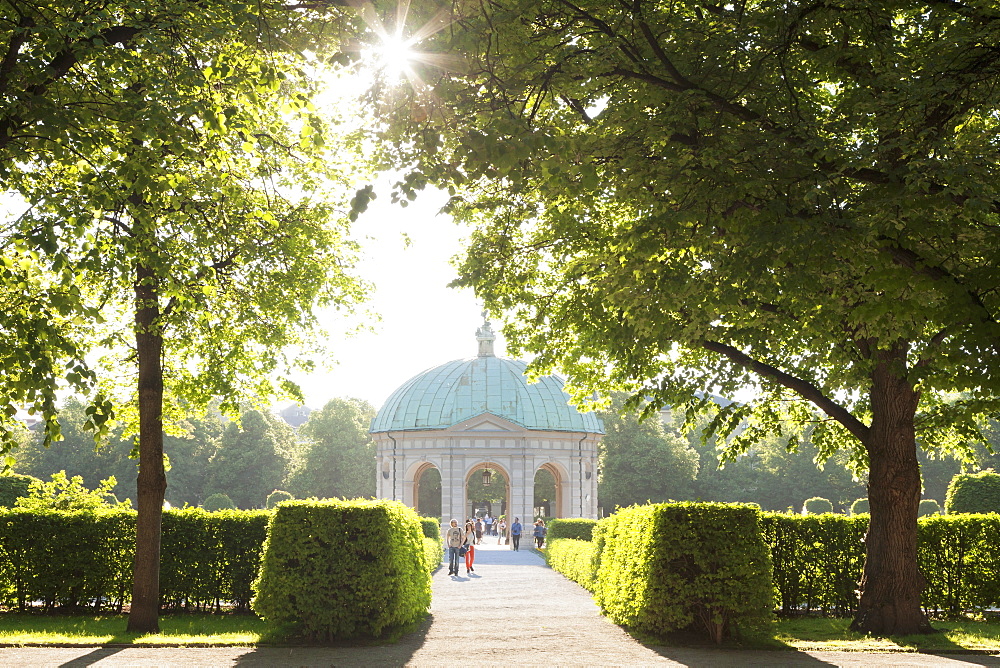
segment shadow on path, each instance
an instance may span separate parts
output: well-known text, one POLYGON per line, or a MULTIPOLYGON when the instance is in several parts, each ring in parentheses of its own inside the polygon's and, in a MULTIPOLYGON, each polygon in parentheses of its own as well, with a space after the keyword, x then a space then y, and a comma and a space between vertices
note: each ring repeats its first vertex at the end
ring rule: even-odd
POLYGON ((127 648, 121 647, 102 647, 94 649, 83 656, 76 657, 70 660, 60 664, 61 668, 82 668, 93 665, 98 662, 113 656, 121 652, 127 648))

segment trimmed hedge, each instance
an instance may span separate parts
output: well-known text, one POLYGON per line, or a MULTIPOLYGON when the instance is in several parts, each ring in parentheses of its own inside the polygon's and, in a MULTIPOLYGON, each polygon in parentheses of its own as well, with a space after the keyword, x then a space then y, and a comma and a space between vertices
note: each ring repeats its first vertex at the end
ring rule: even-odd
POLYGON ((252 594, 252 585, 259 568, 270 512, 262 510, 249 511, 231 510, 209 511, 197 507, 164 512, 162 524, 160 582, 161 605, 166 608, 205 610, 220 610, 222 602, 232 603, 239 611, 248 609, 252 594))
POLYGON ((442 565, 444 551, 442 529, 439 519, 420 516, 419 519, 424 539, 424 554, 428 572, 432 573, 442 565))
POLYGON ((713 503, 678 503, 635 506, 620 510, 597 524, 595 531, 599 559, 595 599, 609 617, 617 623, 659 637, 680 629, 704 630, 718 644, 727 633, 739 628, 751 629, 763 627, 770 621, 773 607, 772 569, 770 556, 761 534, 759 510, 748 506, 713 503))
POLYGON ((377 637, 385 630, 415 622, 426 614, 431 602, 430 574, 427 568, 421 524, 415 511, 397 502, 381 500, 327 500, 287 501, 276 509, 269 524, 260 575, 254 586, 253 610, 270 624, 308 639, 321 641, 362 636, 377 637))
POLYGON ((832 502, 826 498, 820 497, 813 497, 806 500, 803 506, 802 513, 803 515, 812 514, 819 514, 832 513, 834 509, 832 502))
POLYGON ((226 510, 233 510, 237 508, 229 496, 223 493, 215 493, 206 498, 202 506, 204 510, 211 512, 226 510))
POLYGON ((764 539, 770 547, 779 607, 782 612, 803 609, 846 615, 855 609, 857 604, 856 592, 865 557, 863 539, 868 527, 869 515, 846 516, 833 514, 813 515, 793 515, 778 513, 762 513, 761 522, 764 539))
POLYGON ((961 473, 954 476, 950 483, 946 493, 945 506, 946 513, 950 514, 965 513, 1000 513, 1000 474, 995 473, 991 468, 975 473, 961 473))
POLYGON ((425 567, 429 573, 432 573, 442 566, 443 560, 443 552, 442 541, 429 538, 425 536, 422 537, 423 547, 423 555, 425 567))
POLYGON ((133 550, 135 539, 135 513, 129 510, 105 509, 81 511, 33 510, 5 510, 0 511, 0 596, 3 604, 24 610, 31 602, 40 601, 44 610, 48 611, 58 607, 73 610, 86 609, 99 610, 104 609, 121 610, 130 592, 133 550))
POLYGON ((868 497, 862 497, 853 502, 850 508, 850 515, 868 514, 870 510, 870 503, 868 497))
POLYGON ((964 514, 955 516, 932 516, 921 518, 918 524, 918 566, 928 581, 923 596, 924 608, 955 615, 968 610, 982 610, 1000 605, 1000 555, 995 547, 1000 543, 1000 516, 993 514, 964 514))
POLYGON ((290 493, 286 491, 276 489, 266 497, 265 504, 266 509, 271 510, 280 502, 288 500, 293 500, 294 496, 290 493))
MULTIPOLYGON (((0 510, 0 604, 24 609, 37 600, 46 611, 54 608, 120 611, 129 600, 135 537, 135 511, 127 509, 101 509, 85 511, 29 510, 0 510)), ((236 511, 210 512, 195 508, 163 512, 160 579, 162 605, 166 608, 219 609, 224 604, 246 609, 251 597, 251 585, 256 578, 269 515, 267 511, 236 511)))
POLYGON ((420 516, 419 518, 423 535, 428 538, 433 538, 442 541, 442 532, 443 530, 439 519, 420 516))
MULTIPOLYGON (((809 516, 793 516, 765 512, 762 521, 765 539, 771 547, 774 570, 774 581, 782 611, 816 610, 847 617, 857 609, 856 589, 862 573, 864 561, 864 538, 868 525, 869 515, 850 517, 835 515, 809 516)), ((993 514, 953 516, 930 515, 918 519, 918 566, 927 583, 922 596, 923 607, 928 610, 952 614, 1000 606, 1000 556, 994 547, 1000 543, 1000 516, 993 514)))
POLYGON ((918 516, 922 517, 930 515, 941 514, 941 508, 937 501, 933 499, 924 499, 919 502, 918 511, 918 516))
POLYGON ((592 540, 593 527, 597 524, 597 520, 584 518, 565 518, 563 519, 552 519, 548 524, 547 542, 565 538, 588 541, 592 540))
POLYGON ((582 540, 571 538, 561 538, 554 540, 549 540, 548 545, 544 553, 544 557, 548 565, 568 578, 576 582, 589 591, 594 592, 597 583, 598 555, 595 543, 589 540, 582 540))
MULTIPOLYGON (((869 520, 867 513, 849 517, 833 514, 803 516, 778 513, 761 513, 761 533, 771 555, 774 588, 780 612, 818 611, 839 616, 851 616, 857 608, 857 589, 864 565, 864 540, 869 520)), ((927 582, 922 598, 924 609, 949 615, 1000 607, 1000 532, 1000 515, 992 514, 932 515, 918 519, 918 565, 927 582)), ((690 541, 681 523, 671 529, 653 528, 652 520, 645 516, 622 532, 621 526, 609 533, 608 522, 620 523, 617 514, 597 524, 592 542, 565 539, 551 540, 545 556, 550 566, 594 592, 599 586, 616 587, 616 581, 600 583, 600 577, 608 577, 604 562, 616 546, 627 545, 617 551, 643 553, 641 565, 634 558, 630 567, 654 577, 648 563, 655 551, 648 543, 671 543, 690 541), (640 539, 632 538, 628 531, 639 532, 640 539)), ((620 623, 632 624, 629 615, 638 616, 648 594, 627 578, 621 586, 629 587, 615 603, 624 610, 611 617, 620 623), (634 604, 629 603, 628 596, 635 596, 634 604)), ((652 588, 655 584, 652 579, 641 586, 652 588)))

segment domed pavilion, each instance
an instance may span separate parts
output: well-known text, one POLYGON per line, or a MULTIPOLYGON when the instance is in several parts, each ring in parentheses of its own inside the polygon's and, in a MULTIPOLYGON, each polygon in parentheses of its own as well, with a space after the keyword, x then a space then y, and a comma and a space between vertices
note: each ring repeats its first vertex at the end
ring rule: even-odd
POLYGON ((535 476, 548 474, 555 487, 554 499, 546 510, 549 517, 597 517, 597 446, 603 435, 603 423, 593 412, 584 413, 571 406, 561 378, 548 375, 531 384, 524 375, 526 363, 494 355, 495 336, 488 321, 477 331, 478 357, 452 361, 422 372, 399 387, 376 414, 370 431, 378 449, 378 498, 398 500, 426 514, 440 509, 442 522, 469 517, 479 510, 468 497, 471 482, 498 486, 493 488, 504 500, 490 510, 494 516, 518 517, 529 526, 535 514, 535 476), (427 502, 427 495, 419 490, 433 468, 440 473, 441 504, 427 502), (421 509, 421 498, 429 508, 421 509))

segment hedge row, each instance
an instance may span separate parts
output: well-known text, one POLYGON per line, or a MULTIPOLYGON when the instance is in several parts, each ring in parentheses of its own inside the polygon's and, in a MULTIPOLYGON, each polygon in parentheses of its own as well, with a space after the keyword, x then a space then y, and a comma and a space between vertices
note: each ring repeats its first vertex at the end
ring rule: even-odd
POLYGON ((864 561, 864 548, 863 539, 868 527, 868 514, 847 516, 831 514, 801 516, 776 513, 762 513, 761 523, 764 539, 770 548, 779 608, 785 613, 795 610, 818 610, 843 616, 850 614, 856 608, 858 584, 864 561))
POLYGON ((550 542, 559 539, 565 538, 588 541, 592 540, 593 527, 597 524, 597 520, 584 518, 566 518, 564 519, 553 519, 549 522, 548 527, 547 540, 550 542))
POLYGON ((592 590, 604 613, 616 623, 659 638, 673 631, 685 629, 704 632, 716 642, 736 630, 759 628, 769 621, 773 605, 770 557, 761 536, 758 509, 750 506, 707 503, 674 503, 627 507, 595 524, 592 543, 569 538, 552 539, 545 555, 552 566, 592 590))
MULTIPOLYGON (((309 640, 324 641, 361 636, 376 637, 386 629, 403 626, 418 620, 426 614, 431 602, 431 584, 421 523, 415 512, 401 503, 388 501, 326 499, 318 501, 287 501, 278 506, 271 519, 259 579, 254 583, 253 610, 271 625, 309 640)), ((438 543, 437 560, 439 565, 441 552, 438 543)))
MULTIPOLYGON (((0 511, 0 605, 24 608, 38 600, 47 611, 56 608, 120 611, 130 598, 136 512, 124 508, 75 512, 4 509, 0 511)), ((199 509, 165 510, 162 523, 160 586, 164 608, 217 609, 224 603, 246 609, 251 597, 251 586, 258 569, 269 513, 265 511, 229 511, 212 513, 199 509)))
MULTIPOLYGON (((857 606, 857 588, 864 566, 864 537, 868 527, 869 515, 845 517, 841 515, 799 516, 765 512, 762 518, 764 536, 771 549, 774 568, 774 582, 782 611, 815 610, 845 616, 852 614, 857 606)), ((918 547, 918 565, 927 582, 922 597, 923 607, 930 611, 954 614, 969 610, 979 610, 1000 606, 1000 556, 995 548, 1000 542, 1000 515, 968 515, 948 516, 933 515, 919 518, 917 527, 918 547)))
POLYGON ((46 610, 58 607, 73 609, 83 608, 120 610, 129 595, 135 534, 135 512, 127 510, 107 510, 72 512, 15 510, 4 509, 0 511, 0 604, 24 609, 33 602, 40 601, 46 610))
POLYGON ((570 538, 558 538, 554 540, 549 538, 545 554, 545 559, 550 566, 589 591, 593 592, 596 586, 597 564, 597 554, 596 547, 593 541, 570 538))
POLYGON ((421 526, 422 532, 425 537, 439 540, 443 540, 442 533, 442 527, 439 518, 426 517, 420 516, 419 519, 421 526))
POLYGON ((165 512, 162 522, 160 590, 162 607, 204 610, 219 609, 224 601, 241 610, 248 609, 252 595, 252 584, 258 573, 270 512, 263 510, 229 510, 210 512, 195 508, 165 512))

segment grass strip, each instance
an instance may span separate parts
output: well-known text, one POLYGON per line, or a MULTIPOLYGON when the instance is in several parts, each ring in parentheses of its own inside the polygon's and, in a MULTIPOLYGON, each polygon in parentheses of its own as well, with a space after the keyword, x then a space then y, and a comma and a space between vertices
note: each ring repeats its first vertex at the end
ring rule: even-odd
POLYGON ((774 627, 773 640, 781 645, 798 650, 905 652, 960 652, 964 651, 983 652, 1000 652, 1000 623, 993 621, 960 620, 952 621, 935 621, 931 624, 939 633, 877 638, 850 631, 851 619, 809 618, 779 620, 774 627))
MULTIPOLYGON (((165 614, 160 617, 160 634, 130 634, 125 632, 127 617, 123 615, 55 615, 0 613, 0 645, 112 645, 123 644, 157 646, 247 646, 288 642, 286 638, 276 637, 260 619, 251 614, 165 614)), ((783 649, 804 651, 911 652, 973 652, 1000 653, 1000 622, 970 620, 934 621, 937 634, 875 638, 851 632, 849 619, 803 617, 776 621, 769 634, 726 640, 723 646, 738 649, 783 649)), ((704 646, 704 640, 685 634, 672 634, 667 641, 644 639, 651 645, 704 646)))
POLYGON ((264 622, 253 615, 174 614, 162 615, 159 622, 161 633, 153 634, 126 633, 127 617, 123 615, 50 615, 6 613, 0 615, 0 644, 13 645, 102 645, 106 644, 173 645, 250 646, 266 641, 267 628, 264 622))

